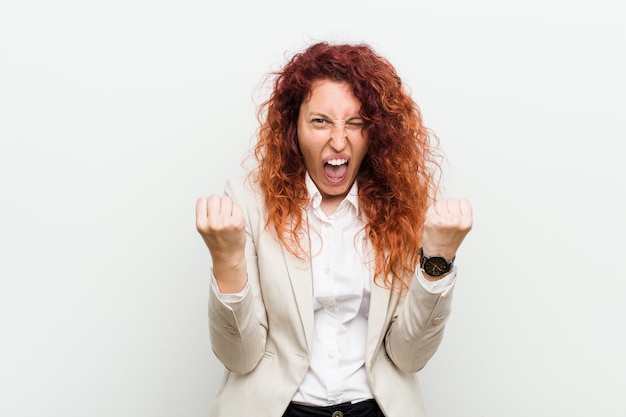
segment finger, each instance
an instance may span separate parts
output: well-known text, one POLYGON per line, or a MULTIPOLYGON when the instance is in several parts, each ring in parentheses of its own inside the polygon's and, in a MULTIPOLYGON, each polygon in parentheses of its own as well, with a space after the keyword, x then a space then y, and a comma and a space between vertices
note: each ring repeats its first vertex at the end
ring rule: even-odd
POLYGON ((471 217, 473 214, 473 210, 470 202, 466 199, 460 199, 459 202, 459 206, 462 214, 471 217))
POLYGON ((200 233, 206 228, 207 220, 207 205, 208 199, 205 197, 200 197, 196 203, 196 228, 200 233))
POLYGON ((213 194, 208 197, 207 202, 207 217, 210 222, 214 222, 220 216, 220 212, 221 198, 219 195, 213 194))
POLYGON ((196 219, 206 218, 207 214, 207 200, 209 200, 205 197, 201 197, 197 200, 196 205, 196 219))
POLYGON ((233 203, 232 212, 232 216, 234 224, 243 225, 244 221, 243 220, 243 213, 239 205, 233 203))
POLYGON ((425 219, 431 219, 437 216, 437 213, 435 208, 435 204, 429 206, 426 212, 425 219))
POLYGON ((441 205, 441 201, 435 201, 429 209, 433 218, 440 215, 442 209, 441 205))
POLYGON ((458 217, 461 213, 459 202, 455 199, 452 198, 445 201, 446 209, 448 213, 449 214, 455 217, 458 217))
POLYGON ((225 196, 221 198, 220 203, 221 204, 220 211, 221 215, 224 216, 228 217, 232 216, 233 208, 233 204, 232 200, 229 196, 225 196))
POLYGON ((459 204, 463 218, 464 220, 466 230, 471 230, 473 226, 473 210, 470 202, 465 199, 460 199, 459 204))

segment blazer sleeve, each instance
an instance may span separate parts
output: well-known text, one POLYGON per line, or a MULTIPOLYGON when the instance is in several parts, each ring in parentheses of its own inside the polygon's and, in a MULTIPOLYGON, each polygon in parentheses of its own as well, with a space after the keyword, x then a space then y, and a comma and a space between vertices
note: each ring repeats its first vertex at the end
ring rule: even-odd
POLYGON ((260 291, 258 265, 253 230, 257 230, 260 220, 260 209, 252 193, 246 190, 243 181, 228 181, 225 190, 225 194, 230 196, 242 209, 246 226, 246 257, 249 289, 244 297, 240 301, 234 302, 226 302, 220 299, 214 291, 210 290, 209 301, 209 329, 212 348, 216 356, 229 371, 239 374, 244 374, 253 370, 263 356, 267 337, 267 319, 260 291))
POLYGON ((432 357, 438 348, 443 337, 444 329, 450 313, 454 284, 452 284, 439 293, 434 293, 427 291, 415 276, 407 293, 402 297, 396 307, 396 311, 389 326, 385 339, 385 347, 388 355, 395 365, 404 372, 411 373, 421 370, 432 357))

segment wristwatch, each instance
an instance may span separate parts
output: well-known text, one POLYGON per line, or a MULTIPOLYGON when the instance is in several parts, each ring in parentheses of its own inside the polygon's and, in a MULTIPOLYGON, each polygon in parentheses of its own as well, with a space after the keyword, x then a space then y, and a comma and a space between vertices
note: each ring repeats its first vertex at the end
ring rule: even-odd
POLYGON ((423 248, 418 249, 418 253, 421 257, 420 262, 420 267, 424 272, 430 276, 437 277, 441 276, 449 272, 452 267, 455 257, 448 261, 448 260, 444 258, 439 256, 434 256, 430 257, 423 255, 423 248))

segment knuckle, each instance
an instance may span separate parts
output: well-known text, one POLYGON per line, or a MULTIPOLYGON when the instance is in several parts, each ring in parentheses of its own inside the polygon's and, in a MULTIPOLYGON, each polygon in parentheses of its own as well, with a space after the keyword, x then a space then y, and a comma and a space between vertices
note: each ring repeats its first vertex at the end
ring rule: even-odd
POLYGON ((202 231, 206 229, 207 225, 207 223, 206 218, 198 217, 196 219, 196 227, 198 231, 202 231))

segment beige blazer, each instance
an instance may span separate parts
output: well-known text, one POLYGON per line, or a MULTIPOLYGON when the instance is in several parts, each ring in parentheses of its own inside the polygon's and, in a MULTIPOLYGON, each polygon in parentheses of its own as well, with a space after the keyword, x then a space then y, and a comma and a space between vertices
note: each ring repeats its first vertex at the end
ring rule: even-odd
MULTIPOLYGON (((261 197, 250 189, 250 185, 240 179, 228 181, 226 191, 243 210, 247 234, 246 255, 250 288, 248 294, 238 303, 223 303, 212 290, 209 299, 209 327, 213 351, 226 368, 210 413, 211 417, 281 417, 308 370, 313 333, 313 299, 311 270, 307 261, 299 259, 288 252, 277 242, 275 232, 267 229, 261 197)), ((452 286, 440 294, 432 294, 425 290, 418 280, 414 279, 409 291, 389 290, 372 283, 365 363, 370 389, 386 417, 423 417, 424 411, 416 372, 424 366, 438 348, 450 310, 452 286)), ((308 244, 308 237, 304 234, 303 245, 308 244)))

